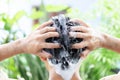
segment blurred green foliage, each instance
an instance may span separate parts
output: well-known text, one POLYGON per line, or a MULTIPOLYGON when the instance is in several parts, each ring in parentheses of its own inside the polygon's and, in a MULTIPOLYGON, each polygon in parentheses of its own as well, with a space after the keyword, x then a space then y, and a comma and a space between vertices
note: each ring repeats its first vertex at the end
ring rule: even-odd
MULTIPOLYGON (((72 18, 79 18, 83 20, 87 20, 88 19, 90 20, 99 19, 98 22, 99 20, 101 31, 102 31, 117 37, 120 37, 120 13, 119 9, 120 9, 119 3, 120 5, 120 0, 99 0, 94 9, 94 10, 89 12, 85 14, 76 9, 70 8, 67 11, 66 15, 70 16, 72 18)), ((16 78, 19 76, 23 77, 26 80, 47 80, 48 78, 48 73, 46 70, 44 65, 39 58, 33 55, 27 54, 22 54, 18 55, 0 62, 0 66, 4 68, 7 72, 10 78, 16 78)), ((80 74, 83 80, 98 80, 102 77, 109 75, 114 74, 110 69, 117 68, 117 64, 120 60, 120 55, 112 51, 105 49, 101 48, 96 50, 95 50, 89 54, 89 55, 82 64, 80 70, 80 74)), ((58 12, 67 8, 67 6, 51 5, 45 6, 43 2, 42 2, 40 6, 40 10, 33 9, 31 15, 27 15, 24 11, 20 11, 16 13, 16 15, 12 18, 5 14, 0 14, 0 21, 4 22, 5 24, 3 29, 0 28, 2 30, 7 31, 9 35, 8 34, 6 38, 3 38, 3 42, 2 40, 0 43, 7 43, 12 41, 13 40, 17 39, 16 32, 17 34, 18 30, 14 31, 12 26, 17 23, 18 20, 23 16, 27 16, 32 19, 40 19, 40 23, 44 22, 44 21, 48 20, 48 16, 47 16, 49 12, 58 12)), ((24 36, 26 35, 22 32, 21 34, 24 36)), ((34 26, 35 28, 37 27, 35 26, 34 26)))
POLYGON ((49 5, 45 6, 45 7, 48 12, 58 12, 66 9, 67 8, 69 7, 66 5, 49 5))
MULTIPOLYGON (((16 13, 14 17, 10 18, 7 14, 4 14, 4 13, 0 15, 0 21, 4 23, 4 27, 2 27, 4 28, 0 27, 0 31, 2 31, 4 35, 4 38, 1 39, 3 39, 0 43, 4 44, 7 43, 12 42, 10 41, 16 40, 17 36, 16 37, 16 33, 19 31, 17 30, 14 31, 12 27, 13 27, 14 23, 15 25, 19 19, 24 15, 24 11, 20 11, 16 13)), ((5 60, 1 62, 0 61, 0 66, 5 68, 5 69, 9 75, 10 77, 15 78, 18 76, 16 75, 20 73, 19 72, 16 65, 14 58, 15 57, 11 58, 5 60)), ((24 33, 20 34, 22 35, 23 34, 24 36, 24 33)))
MULTIPOLYGON (((83 79, 84 80, 98 80, 102 77, 113 74, 116 74, 112 72, 111 69, 118 68, 119 63, 117 62, 120 62, 120 55, 117 53, 106 49, 100 48, 102 49, 98 49, 92 52, 91 53, 83 63, 80 70, 81 75, 83 79)), ((102 31, 116 37, 120 37, 120 22, 119 24, 120 18, 120 10, 119 12, 120 6, 120 0, 115 0, 117 1, 111 0, 99 0, 98 3, 93 11, 90 13, 88 14, 92 14, 92 19, 95 18, 99 18, 99 20, 101 31, 102 31)))

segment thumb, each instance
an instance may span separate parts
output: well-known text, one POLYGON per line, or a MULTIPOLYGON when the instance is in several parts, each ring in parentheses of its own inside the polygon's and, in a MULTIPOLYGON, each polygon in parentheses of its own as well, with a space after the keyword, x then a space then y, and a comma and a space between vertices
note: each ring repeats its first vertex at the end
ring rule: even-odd
POLYGON ((47 59, 52 57, 52 55, 51 54, 46 52, 47 51, 43 51, 35 53, 38 55, 36 56, 39 56, 42 61, 46 61, 47 59))

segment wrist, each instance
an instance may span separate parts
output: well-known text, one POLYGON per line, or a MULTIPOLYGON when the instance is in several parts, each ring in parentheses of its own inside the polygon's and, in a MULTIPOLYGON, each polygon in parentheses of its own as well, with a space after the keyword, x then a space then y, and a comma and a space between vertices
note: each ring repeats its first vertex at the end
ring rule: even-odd
POLYGON ((17 54, 24 53, 24 37, 23 39, 19 39, 15 41, 16 49, 15 47, 16 51, 17 54))

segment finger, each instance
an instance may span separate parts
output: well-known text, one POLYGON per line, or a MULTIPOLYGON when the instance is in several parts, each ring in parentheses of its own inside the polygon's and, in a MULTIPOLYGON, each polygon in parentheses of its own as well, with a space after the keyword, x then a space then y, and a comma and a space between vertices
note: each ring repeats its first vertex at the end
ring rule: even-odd
POLYGON ((87 27, 89 27, 86 23, 79 19, 71 19, 70 21, 79 23, 81 25, 87 27))
POLYGON ((86 56, 91 52, 89 51, 91 50, 87 49, 86 50, 82 52, 80 56, 84 57, 88 57, 86 56))
POLYGON ((56 30, 56 28, 54 27, 46 27, 42 29, 41 28, 40 33, 44 34, 42 33, 51 32, 55 32, 56 30))
POLYGON ((70 28, 72 29, 70 30, 74 31, 78 31, 85 32, 85 33, 90 31, 84 26, 75 26, 70 28))
POLYGON ((51 54, 44 51, 36 53, 42 60, 46 60, 47 58, 51 58, 53 56, 51 54))
POLYGON ((41 53, 40 51, 38 55, 42 57, 49 58, 53 56, 51 54, 46 52, 47 51, 42 51, 41 53))
POLYGON ((52 37, 59 37, 59 33, 57 32, 48 32, 44 34, 42 34, 43 39, 46 39, 52 37))
POLYGON ((79 38, 90 38, 91 36, 92 35, 80 32, 71 32, 69 33, 70 37, 79 38))
POLYGON ((83 48, 88 46, 88 42, 86 41, 81 41, 83 42, 73 44, 72 47, 74 49, 78 49, 83 48))
MULTIPOLYGON (((43 46, 43 48, 51 49, 54 48, 60 48, 60 44, 58 43, 44 43, 43 46)), ((41 46, 41 45, 40 44, 40 46, 41 46)))
POLYGON ((38 30, 43 28, 52 24, 52 21, 48 21, 40 25, 37 29, 38 30))

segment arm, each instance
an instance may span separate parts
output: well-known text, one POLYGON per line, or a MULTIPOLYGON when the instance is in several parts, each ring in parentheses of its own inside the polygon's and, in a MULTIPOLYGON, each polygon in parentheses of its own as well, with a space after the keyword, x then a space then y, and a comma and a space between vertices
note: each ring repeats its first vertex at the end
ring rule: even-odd
POLYGON ((0 60, 3 60, 4 59, 12 56, 23 52, 22 47, 21 49, 22 45, 22 38, 21 40, 17 40, 13 42, 6 44, 0 45, 0 60))
POLYGON ((6 44, 0 45, 0 60, 2 60, 15 55, 17 54, 24 53, 31 53, 37 55, 41 57, 51 57, 51 55, 41 49, 46 48, 59 48, 60 46, 56 43, 47 43, 44 41, 48 38, 53 37, 59 37, 59 34, 57 33, 55 28, 53 27, 46 27, 48 26, 53 22, 48 21, 50 22, 43 23, 39 28, 34 31, 29 35, 26 37, 22 39, 17 40, 13 42, 6 44))
POLYGON ((75 37, 78 38, 83 38, 83 41, 81 43, 77 43, 72 46, 74 48, 78 48, 76 49, 81 48, 87 47, 87 48, 84 52, 83 50, 83 55, 86 56, 87 56, 88 53, 93 50, 97 48, 100 48, 101 47, 109 49, 120 53, 120 39, 118 38, 113 37, 109 35, 98 31, 93 29, 93 28, 90 27, 82 21, 78 19, 75 19, 71 21, 76 22, 82 25, 80 26, 76 26, 71 28, 72 33, 71 31, 70 34, 70 36, 73 37, 77 36, 75 37), (76 31, 78 32, 75 32, 76 31))
POLYGON ((104 39, 102 47, 115 51, 119 53, 120 53, 120 39, 118 38, 113 37, 107 34, 103 34, 103 37, 104 39))

